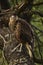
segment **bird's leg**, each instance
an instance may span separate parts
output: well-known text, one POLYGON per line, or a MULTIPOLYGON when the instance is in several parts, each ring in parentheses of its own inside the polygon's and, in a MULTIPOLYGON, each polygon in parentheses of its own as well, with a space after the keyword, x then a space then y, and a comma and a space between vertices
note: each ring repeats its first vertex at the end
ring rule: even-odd
POLYGON ((32 53, 32 49, 28 42, 26 42, 26 47, 28 55, 29 53, 30 58, 33 58, 32 53))

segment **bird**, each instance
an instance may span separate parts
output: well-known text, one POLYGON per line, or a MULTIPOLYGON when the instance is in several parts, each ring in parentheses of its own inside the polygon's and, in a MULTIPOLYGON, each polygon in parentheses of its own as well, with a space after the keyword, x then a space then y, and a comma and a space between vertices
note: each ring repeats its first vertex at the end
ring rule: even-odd
POLYGON ((29 23, 26 23, 27 21, 24 20, 24 19, 19 18, 18 16, 13 15, 10 17, 10 20, 9 20, 9 27, 11 31, 13 31, 15 35, 15 37, 20 41, 21 40, 22 42, 29 42, 31 44, 33 43, 33 30, 29 23), (31 42, 31 43, 30 42, 31 42))
POLYGON ((34 47, 34 39, 33 32, 32 28, 29 23, 25 23, 28 22, 23 19, 19 18, 16 16, 12 16, 10 17, 9 28, 12 29, 10 30, 14 32, 16 38, 19 42, 20 43, 21 43, 26 47, 29 52, 30 56, 32 57, 32 54, 31 51, 34 47), (30 54, 30 53, 31 53, 31 54, 30 54))

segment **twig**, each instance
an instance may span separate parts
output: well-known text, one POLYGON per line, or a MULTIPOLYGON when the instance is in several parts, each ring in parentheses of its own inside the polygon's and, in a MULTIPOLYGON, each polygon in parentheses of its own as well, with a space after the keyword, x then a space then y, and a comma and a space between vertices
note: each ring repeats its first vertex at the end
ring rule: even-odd
POLYGON ((32 11, 31 10, 32 14, 38 15, 42 17, 43 17, 43 13, 42 13, 38 11, 32 11))
POLYGON ((40 49, 40 43, 39 45, 40 42, 36 32, 35 33, 35 37, 38 43, 39 53, 41 57, 41 59, 42 61, 42 57, 40 49))
MULTIPOLYGON (((41 31, 39 32, 43 34, 43 31, 36 27, 37 26, 31 25, 34 31, 37 30, 41 31)), ((38 38, 39 42, 43 44, 43 43, 39 38, 38 36, 38 38)), ((34 36, 35 36, 35 35, 34 34, 34 36)))
POLYGON ((4 37, 0 34, 0 37, 3 39, 4 43, 8 43, 11 42, 11 38, 10 41, 7 42, 4 37))
POLYGON ((22 47, 22 43, 18 44, 12 51, 11 49, 11 53, 15 52, 15 51, 20 45, 20 50, 17 52, 21 52, 22 47))
POLYGON ((43 59, 39 59, 35 57, 34 52, 32 50, 33 60, 34 62, 39 64, 43 64, 43 59))
POLYGON ((34 6, 38 6, 43 5, 43 2, 38 2, 40 3, 31 4, 34 6))
POLYGON ((43 30, 41 30, 37 27, 31 24, 31 25, 34 29, 39 30, 42 34, 43 32, 43 30))

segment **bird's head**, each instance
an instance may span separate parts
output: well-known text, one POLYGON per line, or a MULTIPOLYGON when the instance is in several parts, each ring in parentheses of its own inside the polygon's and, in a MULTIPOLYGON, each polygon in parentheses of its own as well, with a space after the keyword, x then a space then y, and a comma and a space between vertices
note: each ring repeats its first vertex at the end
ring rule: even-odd
POLYGON ((13 16, 10 17, 10 23, 14 23, 18 20, 18 16, 11 15, 13 16))

